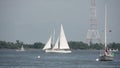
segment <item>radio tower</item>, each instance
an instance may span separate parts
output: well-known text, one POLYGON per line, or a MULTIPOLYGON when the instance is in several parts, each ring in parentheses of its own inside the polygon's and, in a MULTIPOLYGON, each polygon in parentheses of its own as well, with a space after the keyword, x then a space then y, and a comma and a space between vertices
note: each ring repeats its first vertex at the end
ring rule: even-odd
POLYGON ((88 30, 87 35, 86 39, 87 37, 87 42, 90 47, 91 43, 93 43, 93 39, 98 41, 100 44, 100 35, 98 31, 97 24, 98 24, 97 20, 96 11, 96 5, 95 0, 91 0, 91 5, 90 9, 91 13, 90 11, 90 16, 89 20, 90 28, 88 30))

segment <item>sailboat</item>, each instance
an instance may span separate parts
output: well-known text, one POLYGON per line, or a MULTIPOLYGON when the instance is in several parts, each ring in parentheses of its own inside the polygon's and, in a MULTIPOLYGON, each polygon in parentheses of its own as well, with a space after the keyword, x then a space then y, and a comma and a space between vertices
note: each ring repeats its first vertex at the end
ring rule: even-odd
POLYGON ((17 51, 25 51, 25 50, 23 46, 23 44, 20 49, 16 50, 17 51))
POLYGON ((100 54, 99 61, 112 61, 114 59, 114 55, 113 55, 112 51, 108 50, 107 43, 107 31, 106 33, 107 29, 106 26, 107 28, 107 6, 105 6, 105 39, 104 52, 103 54, 100 54))
POLYGON ((56 42, 54 46, 52 46, 51 41, 52 41, 52 37, 51 36, 43 49, 44 50, 46 51, 44 52, 50 52, 63 53, 71 53, 71 51, 66 39, 64 31, 62 24, 61 25, 60 35, 58 37, 56 42))

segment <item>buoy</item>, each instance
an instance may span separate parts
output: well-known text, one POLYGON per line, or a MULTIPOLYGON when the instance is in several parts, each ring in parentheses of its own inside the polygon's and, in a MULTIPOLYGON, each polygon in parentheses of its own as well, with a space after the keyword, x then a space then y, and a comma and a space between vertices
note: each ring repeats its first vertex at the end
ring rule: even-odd
POLYGON ((96 60, 97 61, 99 61, 98 57, 96 60))
POLYGON ((36 57, 39 58, 40 58, 40 56, 36 57))

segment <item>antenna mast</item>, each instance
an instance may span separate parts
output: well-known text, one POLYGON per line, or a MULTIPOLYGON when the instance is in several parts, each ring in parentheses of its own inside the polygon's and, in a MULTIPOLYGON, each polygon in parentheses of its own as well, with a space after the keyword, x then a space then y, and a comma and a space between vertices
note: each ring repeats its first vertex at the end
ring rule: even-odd
POLYGON ((107 46, 107 35, 106 37, 107 33, 107 5, 105 5, 105 49, 107 46))
POLYGON ((91 13, 90 11, 90 17, 89 21, 90 27, 88 30, 86 40, 87 38, 87 42, 89 46, 90 46, 93 41, 93 39, 96 39, 100 44, 100 35, 98 31, 98 26, 97 28, 98 25, 96 11, 96 5, 95 0, 91 0, 91 4, 90 9, 91 13))

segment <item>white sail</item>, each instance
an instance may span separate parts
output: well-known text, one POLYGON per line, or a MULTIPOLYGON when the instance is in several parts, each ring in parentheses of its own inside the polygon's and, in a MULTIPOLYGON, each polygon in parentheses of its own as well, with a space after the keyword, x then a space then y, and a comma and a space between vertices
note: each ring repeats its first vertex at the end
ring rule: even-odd
POLYGON ((67 42, 64 32, 62 24, 61 26, 60 35, 57 40, 54 47, 52 48, 50 42, 47 44, 46 45, 43 49, 44 50, 45 49, 45 52, 50 52, 63 53, 71 53, 71 50, 68 49, 70 49, 67 42), (45 48, 46 47, 47 47, 49 48, 45 48), (49 49, 50 47, 51 49, 49 49), (66 51, 66 49, 67 49, 67 50, 66 51))
POLYGON ((24 48, 22 44, 21 48, 16 50, 17 51, 25 51, 25 50, 24 48))
POLYGON ((55 36, 55 30, 54 28, 52 39, 52 43, 54 46, 55 36))
POLYGON ((24 48, 22 44, 21 51, 24 51, 24 48))
POLYGON ((59 36, 56 42, 54 47, 52 48, 54 49, 58 49, 59 41, 59 36))
POLYGON ((61 27, 60 36, 60 49, 70 49, 67 42, 64 32, 64 30, 62 25, 61 23, 61 27))
POLYGON ((43 49, 43 50, 48 49, 52 48, 51 47, 51 43, 52 37, 50 37, 48 41, 45 45, 43 49))

